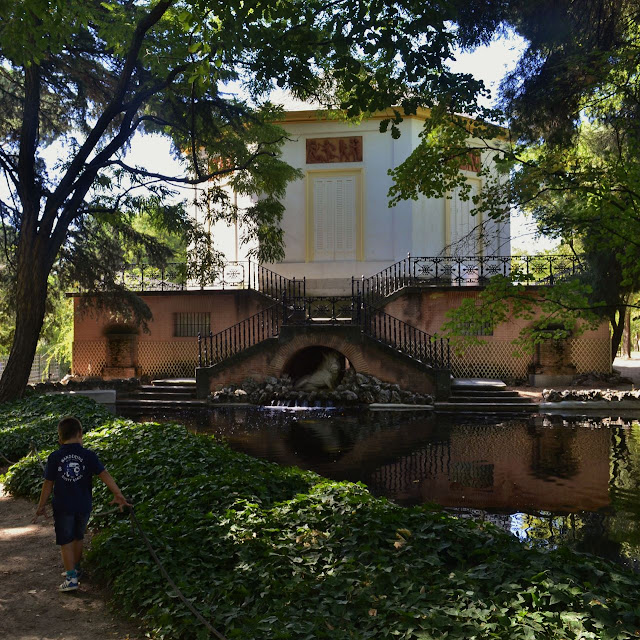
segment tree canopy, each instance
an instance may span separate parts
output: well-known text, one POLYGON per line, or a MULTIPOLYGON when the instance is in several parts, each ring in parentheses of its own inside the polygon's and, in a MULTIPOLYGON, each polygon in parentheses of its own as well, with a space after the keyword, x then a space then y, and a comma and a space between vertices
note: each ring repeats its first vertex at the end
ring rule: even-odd
MULTIPOLYGON (((531 213, 541 232, 561 240, 568 250, 579 252, 590 277, 572 283, 570 291, 560 287, 543 295, 549 323, 556 324, 560 316, 564 324, 585 318, 589 323, 598 315, 609 318, 614 329, 613 350, 614 355, 623 331, 624 310, 640 282, 640 170, 637 160, 640 147, 640 6, 631 0, 535 1, 512 0, 499 4, 501 22, 526 38, 527 46, 515 68, 502 83, 497 108, 479 111, 479 120, 473 123, 444 109, 437 110, 419 147, 393 174, 397 181, 390 194, 394 198, 441 195, 466 180, 455 171, 455 160, 474 148, 490 152, 499 170, 496 174, 489 165, 483 168, 484 190, 475 199, 475 211, 496 220, 509 215, 516 208, 531 213), (451 164, 444 183, 430 171, 444 151, 451 164), (492 125, 501 123, 508 128, 501 131, 492 125)), ((481 297, 493 311, 498 300, 511 300, 517 310, 525 301, 543 303, 538 294, 522 298, 520 289, 496 282, 481 297)), ((451 326, 464 317, 468 322, 469 308, 451 326)), ((511 283, 521 277, 515 270, 511 283)))
POLYGON ((0 383, 0 401, 22 393, 44 315, 48 273, 55 267, 91 291, 102 281, 114 286, 113 267, 133 245, 145 245, 145 253, 161 261, 167 254, 149 234, 139 232, 131 222, 140 212, 152 212, 161 227, 189 226, 182 207, 164 205, 172 186, 206 183, 219 218, 239 217, 259 241, 262 259, 277 259, 282 253, 280 198, 288 181, 299 175, 278 157, 286 133, 274 123, 280 111, 267 100, 275 85, 302 99, 337 108, 352 119, 399 104, 396 120, 421 106, 448 105, 451 111, 471 112, 482 86, 469 75, 454 75, 444 66, 456 41, 468 44, 488 38, 498 23, 484 0, 423 3, 416 0, 250 0, 217 2, 212 0, 0 0, 0 168, 6 183, 0 204, 4 252, 0 264, 15 311, 15 329, 9 362, 0 383), (128 163, 126 151, 136 133, 167 135, 172 140, 175 157, 185 166, 182 175, 168 175, 128 163), (255 204, 244 211, 235 209, 221 186, 222 176, 238 193, 256 195, 255 204), (229 83, 238 83, 248 97, 242 101, 230 93, 229 83), (456 22, 462 25, 456 34, 450 26, 456 22))

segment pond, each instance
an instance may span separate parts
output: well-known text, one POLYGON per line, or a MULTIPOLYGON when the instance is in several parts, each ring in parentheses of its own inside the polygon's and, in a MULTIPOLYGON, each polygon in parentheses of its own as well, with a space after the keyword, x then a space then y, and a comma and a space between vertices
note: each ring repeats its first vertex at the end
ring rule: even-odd
MULTIPOLYGON (((435 503, 462 516, 489 520, 531 544, 554 545, 562 542, 640 569, 640 422, 601 420, 569 420, 554 416, 472 418, 417 412, 324 412, 259 409, 223 408, 178 416, 195 432, 215 434, 227 441, 232 448, 260 458, 313 470, 332 479, 364 482, 373 493, 403 504, 435 503)), ((176 420, 176 416, 154 416, 147 419, 176 420)))

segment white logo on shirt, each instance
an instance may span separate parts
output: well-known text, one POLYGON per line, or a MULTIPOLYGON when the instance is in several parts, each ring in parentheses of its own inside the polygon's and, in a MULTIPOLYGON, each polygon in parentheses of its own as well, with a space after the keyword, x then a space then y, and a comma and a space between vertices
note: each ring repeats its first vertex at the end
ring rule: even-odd
POLYGON ((61 459, 61 463, 57 470, 62 473, 60 474, 62 479, 68 482, 77 482, 84 477, 83 472, 85 470, 84 459, 76 454, 70 454, 65 456, 61 459))

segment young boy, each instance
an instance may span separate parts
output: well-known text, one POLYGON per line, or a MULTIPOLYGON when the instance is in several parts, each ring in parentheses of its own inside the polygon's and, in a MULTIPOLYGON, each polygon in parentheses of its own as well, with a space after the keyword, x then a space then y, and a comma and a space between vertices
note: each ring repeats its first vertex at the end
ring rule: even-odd
POLYGON ((46 503, 53 489, 54 494, 52 502, 56 537, 56 544, 60 545, 63 564, 66 572, 65 581, 58 587, 61 592, 78 590, 78 566, 82 555, 83 539, 92 506, 92 478, 95 474, 105 483, 114 496, 110 504, 119 504, 121 512, 124 506, 132 506, 126 500, 113 478, 106 470, 95 453, 82 446, 82 425, 77 418, 70 416, 61 419, 58 425, 59 449, 49 455, 44 473, 44 481, 39 502, 33 522, 40 516, 46 516, 46 503))

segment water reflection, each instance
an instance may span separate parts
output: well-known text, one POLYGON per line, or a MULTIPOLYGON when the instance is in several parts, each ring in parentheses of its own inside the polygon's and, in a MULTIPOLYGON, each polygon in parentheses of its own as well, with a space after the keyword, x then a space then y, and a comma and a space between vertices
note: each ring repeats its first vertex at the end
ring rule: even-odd
POLYGON ((640 427, 637 423, 586 420, 571 423, 559 417, 543 418, 538 416, 497 421, 423 414, 373 413, 297 413, 226 408, 185 417, 194 431, 212 433, 225 439, 234 449, 286 465, 296 465, 335 479, 364 481, 374 494, 383 495, 403 504, 434 502, 467 516, 488 518, 527 541, 548 545, 568 542, 585 551, 634 562, 640 555, 640 427))

